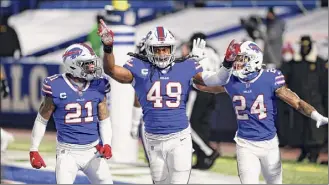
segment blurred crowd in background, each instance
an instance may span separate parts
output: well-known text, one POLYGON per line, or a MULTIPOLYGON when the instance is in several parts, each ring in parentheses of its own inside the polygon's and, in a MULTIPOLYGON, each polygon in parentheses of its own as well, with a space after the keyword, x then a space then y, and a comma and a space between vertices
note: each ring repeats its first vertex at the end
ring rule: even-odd
MULTIPOLYGON (((323 115, 328 117, 328 58, 318 54, 317 44, 312 37, 312 33, 305 32, 299 39, 298 47, 293 47, 291 43, 284 42, 284 36, 286 28, 286 21, 277 16, 276 7, 271 6, 266 9, 267 13, 265 17, 251 15, 248 17, 241 17, 240 22, 240 26, 245 30, 246 36, 246 40, 260 41, 264 43, 264 62, 267 68, 275 67, 281 70, 285 76, 288 87, 295 92, 303 99, 315 107, 323 115)), ((236 129, 234 111, 228 94, 218 94, 216 95, 198 91, 194 89, 193 91, 196 95, 194 100, 193 109, 190 118, 191 126, 212 152, 204 152, 196 142, 194 146, 197 162, 193 168, 206 169, 210 169, 214 159, 221 155, 220 142, 233 142, 234 128, 230 131, 222 130, 219 125, 229 124, 236 129)), ((328 152, 328 126, 317 129, 314 122, 309 118, 299 113, 278 99, 278 112, 277 125, 280 142, 281 147, 296 147, 301 149, 300 155, 296 160, 300 162, 306 159, 310 162, 314 163, 318 162, 327 164, 327 161, 318 161, 320 152, 328 152)), ((1 1, 0 24, 0 57, 12 57, 17 60, 23 56, 19 36, 13 27, 8 23, 8 19, 13 14, 18 14, 24 10, 36 8, 42 3, 56 2, 54 0, 35 0, 31 1, 26 1, 26 5, 13 8, 8 8, 12 2, 8 1, 1 1)), ((155 19, 165 16, 190 7, 202 8, 207 5, 207 0, 196 0, 194 1, 172 1, 175 7, 173 11, 157 11, 155 19)), ((93 48, 98 56, 102 55, 102 45, 97 34, 97 27, 98 21, 106 15, 102 9, 95 19, 95 24, 90 26, 90 32, 85 41, 89 43, 93 48)), ((208 41, 207 34, 202 32, 196 32, 191 35, 189 40, 178 43, 178 47, 177 54, 181 56, 187 56, 192 48, 193 39, 198 38, 204 39, 208 41)), ((207 67, 211 70, 216 70, 222 59, 223 51, 217 51, 213 45, 207 44, 206 54, 209 58, 210 62, 207 67)), ((11 95, 10 88, 4 75, 1 75, 1 87, 4 91, 0 98, 5 98, 11 95)), ((318 1, 321 7, 328 7, 328 1, 318 1)))

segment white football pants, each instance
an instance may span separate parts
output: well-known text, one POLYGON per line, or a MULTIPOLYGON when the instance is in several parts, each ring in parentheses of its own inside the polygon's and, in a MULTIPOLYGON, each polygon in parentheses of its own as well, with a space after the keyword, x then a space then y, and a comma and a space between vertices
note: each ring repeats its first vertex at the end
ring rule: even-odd
POLYGON ((274 139, 267 141, 251 141, 239 138, 236 138, 237 143, 236 145, 237 161, 239 177, 242 184, 259 184, 259 176, 261 171, 267 184, 282 184, 282 169, 281 158, 279 148, 275 141, 276 137, 274 139))
POLYGON ((191 134, 187 133, 189 134, 184 134, 177 137, 165 140, 152 140, 146 137, 146 146, 147 152, 149 159, 152 179, 155 184, 187 184, 189 180, 191 171, 192 161, 192 151, 193 153, 191 134))
POLYGON ((85 150, 70 150, 66 148, 57 147, 56 156, 56 178, 57 184, 73 184, 74 181, 79 170, 83 171, 86 175, 91 183, 92 184, 113 184, 112 178, 109 166, 104 158, 100 158, 97 151, 95 147, 85 150))

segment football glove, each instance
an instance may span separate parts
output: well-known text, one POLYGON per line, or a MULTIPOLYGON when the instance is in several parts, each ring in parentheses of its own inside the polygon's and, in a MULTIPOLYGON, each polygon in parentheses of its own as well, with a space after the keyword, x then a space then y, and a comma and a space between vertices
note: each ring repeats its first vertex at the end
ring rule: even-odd
POLYGON ((311 114, 311 118, 316 121, 316 127, 318 128, 323 125, 328 124, 328 118, 323 116, 316 111, 313 111, 311 114))
POLYGON ((110 159, 112 157, 112 153, 110 145, 106 144, 102 146, 99 150, 99 152, 102 156, 103 157, 107 159, 110 159))
POLYGON ((114 34, 111 29, 110 30, 102 19, 101 19, 99 24, 98 27, 98 34, 101 38, 102 42, 104 46, 103 47, 104 52, 108 53, 112 53, 113 49, 113 45, 114 39, 113 40, 114 34))
POLYGON ((240 52, 240 44, 242 43, 237 42, 234 38, 230 43, 226 51, 225 56, 225 60, 229 62, 234 62, 236 57, 240 52))
POLYGON ((198 60, 203 60, 201 59, 205 58, 205 51, 206 41, 202 39, 198 38, 199 39, 194 39, 193 42, 193 46, 191 54, 190 52, 190 56, 191 56, 197 59, 198 60))
POLYGON ((40 169, 42 167, 46 167, 46 165, 44 161, 40 155, 38 151, 30 151, 30 163, 33 168, 40 169))

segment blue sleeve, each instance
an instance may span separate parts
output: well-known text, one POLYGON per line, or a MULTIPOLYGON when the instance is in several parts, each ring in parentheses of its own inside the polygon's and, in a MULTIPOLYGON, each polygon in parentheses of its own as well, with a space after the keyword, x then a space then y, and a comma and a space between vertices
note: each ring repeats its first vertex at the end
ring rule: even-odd
POLYGON ((141 74, 142 70, 144 67, 143 62, 138 59, 134 58, 129 59, 126 63, 125 63, 123 67, 127 69, 133 74, 134 78, 139 78, 141 74))
POLYGON ((41 94, 46 97, 46 96, 49 97, 53 97, 52 93, 53 94, 52 88, 51 81, 48 77, 44 79, 42 85, 41 90, 41 94))
POLYGON ((285 86, 285 78, 281 71, 279 70, 269 69, 270 71, 274 73, 274 79, 273 88, 275 92, 278 88, 279 88, 283 86, 285 86))
POLYGON ((191 70, 191 78, 197 74, 197 73, 202 72, 203 72, 203 69, 200 63, 194 59, 192 58, 188 59, 186 60, 188 61, 184 61, 190 66, 191 70))
POLYGON ((111 90, 111 86, 108 78, 104 76, 104 77, 100 79, 99 78, 100 82, 99 88, 98 88, 100 93, 102 94, 106 94, 110 92, 111 90))

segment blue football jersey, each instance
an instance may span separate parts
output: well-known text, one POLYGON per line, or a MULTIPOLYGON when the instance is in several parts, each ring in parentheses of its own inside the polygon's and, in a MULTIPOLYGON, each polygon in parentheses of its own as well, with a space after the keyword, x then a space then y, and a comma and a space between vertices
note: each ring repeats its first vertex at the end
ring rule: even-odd
POLYGON ((48 96, 52 98, 56 108, 53 113, 54 120, 57 131, 57 140, 60 142, 83 145, 92 143, 99 139, 98 121, 98 104, 103 100, 106 95, 106 93, 110 91, 110 85, 108 79, 102 78, 88 82, 82 91, 78 91, 78 88, 69 81, 65 74, 57 74, 52 76, 45 78, 43 82, 41 91, 44 96, 48 96))
POLYGON ((227 92, 230 96, 232 100, 236 115, 238 127, 237 136, 245 139, 257 141, 268 140, 273 138, 276 134, 276 129, 275 124, 277 112, 276 101, 276 96, 275 91, 279 88, 285 85, 285 81, 281 71, 274 69, 268 69, 266 70, 261 70, 258 76, 254 79, 249 82, 245 82, 236 77, 232 75, 230 79, 229 83, 224 86, 227 92))
POLYGON ((143 110, 143 119, 145 123, 145 131, 152 134, 168 134, 178 132, 187 128, 189 124, 186 112, 186 104, 189 92, 191 88, 191 80, 198 72, 202 72, 202 66, 193 59, 188 59, 182 62, 173 63, 169 69, 162 70, 152 65, 152 64, 132 57, 124 66, 134 75, 134 80, 132 84, 138 97, 138 98, 143 110))

